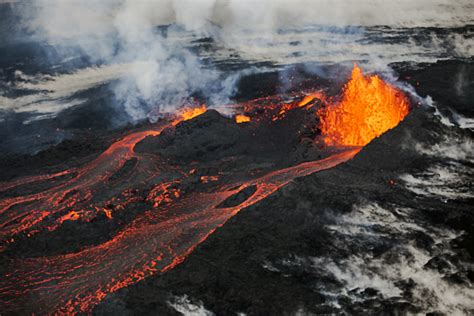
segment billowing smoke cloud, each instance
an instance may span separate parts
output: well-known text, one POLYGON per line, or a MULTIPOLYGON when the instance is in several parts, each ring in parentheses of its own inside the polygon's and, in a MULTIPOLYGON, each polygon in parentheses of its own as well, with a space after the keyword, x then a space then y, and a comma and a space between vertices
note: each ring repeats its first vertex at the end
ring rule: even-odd
POLYGON ((126 73, 116 73, 119 80, 113 86, 113 90, 118 100, 123 102, 126 111, 133 120, 144 119, 150 112, 157 113, 168 112, 183 104, 195 93, 205 92, 210 103, 225 102, 232 92, 236 76, 229 75, 224 79, 220 72, 203 66, 198 57, 185 47, 179 38, 170 38, 160 26, 176 23, 175 28, 182 33, 189 31, 202 34, 214 1, 202 2, 198 6, 192 1, 107 1, 46 1, 41 0, 20 8, 29 29, 34 32, 34 36, 53 45, 66 56, 71 53, 71 47, 75 48, 74 53, 87 56, 92 62, 102 65, 99 69, 110 69, 106 65, 120 64, 127 69, 126 73))
MULTIPOLYGON (((389 25, 396 27, 417 27, 430 26, 453 27, 472 23, 474 6, 470 1, 428 0, 417 1, 401 0, 396 1, 356 0, 259 0, 143 0, 64 1, 39 0, 18 6, 25 24, 35 37, 51 44, 67 58, 75 54, 87 56, 94 63, 106 70, 108 65, 121 64, 127 73, 119 72, 113 90, 116 97, 124 106, 132 120, 142 119, 151 113, 160 113, 170 111, 186 102, 194 95, 204 94, 210 104, 225 104, 232 95, 239 73, 224 73, 204 63, 202 59, 228 59, 235 51, 242 60, 269 61, 277 65, 312 62, 333 63, 370 59, 374 68, 386 66, 390 62, 403 60, 426 61, 426 56, 443 55, 448 45, 450 54, 465 56, 473 53, 474 45, 463 36, 454 35, 450 38, 439 38, 437 34, 429 35, 429 44, 406 39, 395 43, 388 41, 375 44, 366 40, 367 32, 360 26, 389 25), (203 56, 192 51, 193 39, 212 38, 215 46, 213 51, 203 56)), ((387 37, 404 35, 393 33, 387 37)))

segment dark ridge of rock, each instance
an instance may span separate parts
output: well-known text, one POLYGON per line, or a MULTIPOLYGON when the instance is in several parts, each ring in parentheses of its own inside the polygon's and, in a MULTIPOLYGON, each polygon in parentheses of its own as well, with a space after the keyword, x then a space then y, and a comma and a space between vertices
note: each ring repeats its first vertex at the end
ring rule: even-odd
POLYGON ((451 114, 448 108, 452 108, 459 113, 470 117, 474 117, 474 108, 471 101, 474 100, 474 56, 469 59, 453 60, 441 60, 431 64, 419 64, 415 71, 409 63, 397 63, 392 65, 399 73, 400 79, 405 80, 413 86, 418 94, 424 97, 429 95, 437 102, 440 109, 447 115, 451 114))
POLYGON ((33 183, 34 185, 31 183, 24 184, 8 190, 0 192, 0 198, 4 199, 2 198, 17 196, 27 195, 42 191, 55 186, 61 183, 69 180, 77 176, 77 172, 64 175, 60 176, 50 179, 39 181, 33 183))
POLYGON ((213 159, 217 160, 225 156, 237 155, 235 146, 239 140, 244 136, 245 131, 229 119, 224 117, 214 110, 208 110, 203 114, 193 119, 179 123, 175 128, 173 132, 164 133, 163 137, 159 136, 153 137, 148 137, 134 147, 136 152, 148 152, 183 161, 200 160, 207 161, 213 159))
POLYGON ((66 139, 55 145, 31 155, 29 154, 12 154, 2 157, 0 153, 0 181, 7 181, 19 177, 28 175, 52 173, 81 165, 95 158, 108 148, 110 145, 133 130, 138 130, 144 126, 139 125, 137 126, 131 126, 111 131, 86 131, 78 132, 70 139, 66 139))
POLYGON ((277 162, 281 165, 287 165, 293 162, 317 157, 321 153, 312 149, 313 145, 306 140, 314 139, 319 132, 317 128, 317 118, 312 111, 288 111, 286 118, 272 122, 252 122, 245 124, 236 124, 233 119, 224 117, 216 111, 209 110, 203 114, 190 120, 179 123, 176 127, 164 131, 162 135, 149 137, 146 138, 135 146, 135 151, 157 154, 176 164, 186 164, 193 161, 209 163, 222 161, 228 159, 239 159, 242 165, 268 161, 277 162))
POLYGON ((95 158, 114 141, 108 138, 78 137, 77 139, 71 140, 66 140, 57 145, 44 150, 34 155, 15 155, 7 157, 1 159, 0 168, 0 181, 7 181, 19 177, 29 175, 45 173, 52 173, 72 167, 80 165, 95 158))
POLYGON ((110 182, 114 182, 120 180, 120 179, 125 177, 130 174, 130 173, 137 164, 138 163, 138 159, 134 157, 133 157, 129 159, 128 159, 120 169, 107 180, 110 182))

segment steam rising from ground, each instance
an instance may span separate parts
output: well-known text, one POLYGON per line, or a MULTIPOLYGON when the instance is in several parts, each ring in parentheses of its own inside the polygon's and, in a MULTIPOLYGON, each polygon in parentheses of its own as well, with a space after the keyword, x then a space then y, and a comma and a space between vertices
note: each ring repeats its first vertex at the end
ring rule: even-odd
MULTIPOLYGON (((119 72, 111 80, 121 79, 111 86, 115 95, 122 104, 133 122, 151 114, 172 111, 195 95, 205 95, 209 104, 226 104, 235 92, 235 85, 240 75, 239 71, 223 72, 212 65, 209 60, 228 60, 235 57, 253 62, 266 61, 279 65, 294 63, 330 63, 366 61, 365 69, 384 70, 389 62, 405 60, 429 61, 446 56, 469 56, 474 54, 473 39, 458 34, 444 35, 426 33, 421 41, 408 38, 396 41, 391 39, 405 36, 406 28, 431 26, 448 27, 463 26, 473 22, 474 5, 469 1, 427 0, 414 2, 406 0, 391 1, 321 0, 316 1, 302 0, 289 1, 279 0, 250 1, 246 0, 173 0, 135 1, 127 0, 80 1, 60 1, 40 0, 29 3, 14 2, 13 6, 22 15, 24 26, 31 31, 38 40, 52 44, 55 50, 66 58, 87 55, 96 70, 108 71, 108 65, 128 65, 125 73, 119 72), (211 52, 196 53, 195 39, 212 38, 214 47, 211 52), (368 31, 364 26, 391 25, 391 30, 374 28, 368 31), (375 43, 371 36, 378 37, 375 43)), ((46 103, 50 111, 41 109, 41 102, 36 107, 27 102, 25 110, 35 108, 45 117, 45 112, 53 113, 81 102, 54 99, 54 104, 46 103)), ((7 101, 6 109, 18 110, 25 105, 25 99, 7 101)), ((77 83, 77 92, 85 87, 80 74, 88 74, 79 70, 77 75, 68 78, 77 83)), ((54 82, 62 82, 62 78, 51 77, 54 82)))
POLYGON ((411 302, 422 311, 440 312, 452 315, 467 315, 473 308, 474 291, 471 286, 460 285, 448 280, 447 276, 457 273, 461 274, 465 273, 465 263, 451 262, 449 245, 458 235, 453 231, 421 224, 416 221, 417 210, 395 206, 385 208, 373 202, 361 205, 355 205, 352 212, 337 219, 335 223, 325 227, 334 237, 336 249, 358 249, 346 258, 292 256, 274 264, 266 262, 263 267, 274 272, 289 273, 303 269, 307 272, 325 280, 315 285, 319 292, 325 296, 333 307, 340 311, 344 311, 344 304, 360 304, 367 306, 376 297, 393 302, 406 303, 406 296, 409 292, 411 302), (413 235, 423 235, 433 240, 433 246, 429 252, 412 241, 413 235), (430 265, 437 260, 446 260, 447 268, 443 271, 434 270, 430 265), (375 249, 385 244, 392 245, 386 253, 374 255, 369 249, 375 249))
POLYGON ((203 307, 202 302, 199 302, 199 305, 193 304, 186 295, 182 295, 184 296, 180 296, 174 297, 173 301, 167 302, 170 306, 183 315, 190 316, 212 316, 215 314, 207 310, 203 307))
MULTIPOLYGON (((436 310, 451 314, 461 314, 473 308, 474 290, 447 282, 443 274, 429 269, 425 266, 434 256, 411 243, 407 243, 394 247, 393 251, 400 253, 402 262, 391 262, 390 253, 381 258, 365 257, 356 255, 340 262, 332 262, 322 258, 314 258, 314 265, 318 268, 322 267, 346 284, 345 289, 349 290, 356 288, 364 289, 371 286, 377 289, 385 297, 399 297, 401 293, 395 281, 413 279, 416 285, 413 292, 414 300, 428 310, 436 310)), ((375 204, 371 204, 363 206, 357 206, 352 213, 342 218, 341 222, 331 228, 340 233, 358 237, 363 240, 384 239, 392 233, 402 240, 407 235, 417 232, 430 236, 437 243, 434 252, 438 255, 443 255, 443 246, 457 237, 452 231, 433 228, 422 227, 412 222, 412 210, 397 208, 390 210, 385 209, 375 204), (384 227, 379 231, 378 227, 384 227)), ((452 264, 446 274, 457 272, 458 268, 452 264)))
MULTIPOLYGON (((164 3, 144 1, 105 1, 98 3, 75 1, 38 1, 21 8, 27 26, 41 40, 52 44, 65 54, 70 54, 72 46, 81 55, 86 55, 94 63, 110 65, 101 69, 108 69, 114 64, 126 65, 127 71, 123 73, 116 73, 115 79, 121 79, 113 88, 116 97, 123 102, 126 110, 132 120, 144 119, 151 110, 162 112, 171 111, 195 93, 204 91, 209 92, 211 102, 225 102, 233 90, 233 77, 221 78, 218 71, 203 67, 197 56, 186 49, 178 40, 170 39, 157 27, 168 23, 171 12, 167 12, 164 3)), ((186 26, 197 26, 197 23, 179 23, 186 26)), ((176 14, 177 18, 187 18, 182 14, 176 14)), ((10 107, 19 107, 16 101, 15 105, 10 107)), ((181 11, 175 9, 174 14, 181 11)), ((81 78, 77 78, 80 84, 81 78)))
POLYGON ((261 0, 257 1, 243 0, 151 0, 147 1, 113 0, 105 0, 100 2, 84 1, 56 1, 40 0, 35 2, 35 20, 33 25, 44 27, 51 36, 67 36, 89 33, 108 32, 116 28, 127 33, 142 30, 149 26, 164 25, 175 23, 182 25, 187 30, 207 32, 211 24, 216 24, 230 32, 241 30, 265 30, 272 31, 276 29, 294 26, 298 27, 310 25, 331 25, 335 26, 352 25, 360 26, 377 25, 386 25, 404 27, 438 26, 443 27, 463 26, 472 22, 472 12, 474 6, 470 1, 464 0, 454 2, 447 0, 423 0, 414 2, 407 0, 386 1, 360 0, 261 0), (128 25, 119 25, 123 22, 128 22, 128 25))
POLYGON ((404 174, 399 177, 404 183, 406 188, 417 195, 440 199, 445 201, 451 199, 467 199, 474 198, 472 190, 471 180, 474 176, 473 170, 470 166, 474 163, 474 147, 470 138, 454 138, 446 137, 443 141, 428 147, 427 146, 417 145, 417 150, 422 154, 440 161, 427 167, 427 169, 414 174, 404 174))

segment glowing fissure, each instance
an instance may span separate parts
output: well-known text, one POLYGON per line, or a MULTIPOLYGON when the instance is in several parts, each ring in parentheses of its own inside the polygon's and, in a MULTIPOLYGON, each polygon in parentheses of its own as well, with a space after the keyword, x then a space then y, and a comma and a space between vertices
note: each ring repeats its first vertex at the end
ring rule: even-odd
MULTIPOLYGON (((202 185, 212 185, 211 193, 180 192, 179 183, 195 173, 196 168, 186 172, 163 161, 157 156, 134 152, 135 145, 146 137, 159 135, 164 129, 204 113, 207 108, 203 105, 179 111, 176 118, 151 130, 135 132, 114 143, 96 159, 81 167, 50 175, 29 177, 3 184, 1 191, 36 182, 74 173, 74 177, 65 180, 42 192, 0 200, 0 253, 16 242, 17 234, 23 233, 30 237, 41 231, 53 232, 66 222, 92 220, 101 212, 110 220, 114 220, 114 213, 123 211, 128 204, 136 202, 148 203, 150 209, 138 214, 109 240, 101 244, 86 247, 76 252, 46 257, 15 259, 8 263, 7 274, 0 281, 0 301, 7 311, 34 304, 37 313, 68 313, 88 312, 107 295, 157 273, 165 272, 180 263, 205 239, 239 211, 260 201, 294 179, 333 167, 350 159, 359 152, 360 147, 344 149, 324 159, 305 163, 255 176, 247 175, 220 185, 220 177, 216 175, 200 176, 202 185), (140 184, 147 189, 146 197, 137 195, 132 188, 123 186, 120 181, 109 181, 131 158, 136 159, 132 174, 127 175, 127 184, 140 184), (228 198, 250 186, 255 186, 255 192, 239 205, 225 208, 218 207, 228 198), (165 168, 168 172, 174 168, 178 176, 173 176, 158 183, 153 182, 165 168), (107 208, 113 203, 114 209, 107 208)), ((321 116, 323 133, 330 144, 360 146, 397 124, 408 112, 408 102, 399 92, 376 77, 364 77, 359 69, 355 67, 351 81, 346 85, 341 103, 318 109, 321 116)), ((301 98, 279 103, 270 98, 260 99, 265 107, 261 112, 271 121, 282 119, 291 110, 311 110, 315 99, 326 100, 323 92, 313 92, 301 98)), ((243 115, 239 123, 258 124, 260 117, 243 115)), ((249 102, 244 110, 253 113, 249 102)))

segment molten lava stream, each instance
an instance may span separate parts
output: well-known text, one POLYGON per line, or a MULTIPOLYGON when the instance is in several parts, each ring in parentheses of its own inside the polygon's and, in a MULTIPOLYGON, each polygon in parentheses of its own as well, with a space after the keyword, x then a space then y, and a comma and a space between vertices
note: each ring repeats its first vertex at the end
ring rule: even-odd
MULTIPOLYGON (((75 208, 79 209, 87 206, 94 193, 99 189, 104 187, 104 182, 110 177, 117 172, 130 157, 134 156, 133 148, 139 141, 148 136, 157 135, 165 128, 170 125, 165 125, 155 130, 150 130, 134 133, 113 144, 102 154, 94 160, 83 167, 76 170, 77 174, 74 178, 59 185, 39 193, 5 199, 0 201, 0 251, 5 247, 4 242, 10 242, 12 237, 17 234, 28 229, 32 228, 42 222, 46 217, 75 208)), ((47 176, 22 179, 16 183, 29 183, 38 179, 42 179, 47 178, 47 176)), ((109 194, 114 194, 119 193, 110 190, 109 194)))
POLYGON ((33 306, 35 311, 41 313, 64 312, 71 313, 88 311, 108 294, 134 283, 150 275, 168 270, 180 262, 200 243, 217 228, 242 209, 263 199, 296 177, 302 176, 333 167, 351 158, 357 153, 359 149, 352 149, 319 161, 309 162, 285 169, 275 171, 255 180, 244 183, 234 183, 240 187, 234 190, 224 190, 213 193, 205 193, 191 194, 170 205, 166 211, 169 217, 165 218, 159 208, 141 215, 110 241, 97 246, 88 248, 80 252, 59 256, 11 261, 10 273, 0 281, 0 294, 5 310, 14 309, 20 306, 33 306), (256 191, 248 200, 237 206, 226 208, 217 208, 223 201, 240 190, 251 185, 256 185, 256 191))
MULTIPOLYGON (((70 180, 39 193, 0 200, 0 252, 5 249, 5 244, 14 241, 12 237, 21 232, 31 229, 41 223, 47 217, 68 211, 72 208, 77 209, 90 207, 90 201, 96 191, 104 187, 103 183, 118 171, 129 158, 136 157, 133 149, 136 144, 147 136, 155 136, 160 134, 162 130, 181 121, 190 119, 205 112, 207 108, 203 105, 196 108, 185 108, 179 113, 179 117, 171 123, 156 128, 156 129, 133 133, 116 142, 97 158, 83 167, 78 169, 67 170, 56 174, 30 177, 23 178, 4 185, 1 190, 4 191, 22 185, 52 178, 71 173, 77 172, 76 176, 70 180)), ((107 186, 108 195, 114 195, 120 193, 107 186)), ((41 228, 53 229, 54 226, 41 228)))

